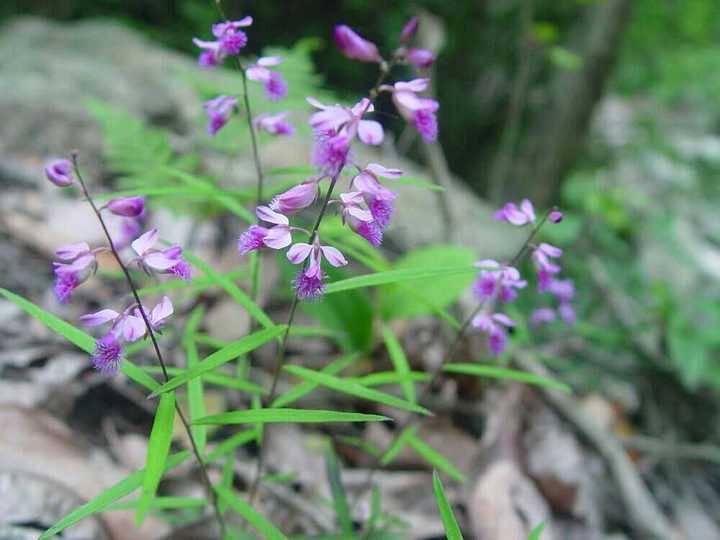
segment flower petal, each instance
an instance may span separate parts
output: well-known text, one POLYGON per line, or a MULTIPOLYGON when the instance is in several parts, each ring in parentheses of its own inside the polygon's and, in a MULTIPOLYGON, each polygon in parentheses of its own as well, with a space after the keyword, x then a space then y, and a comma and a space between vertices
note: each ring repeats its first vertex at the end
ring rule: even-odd
POLYGON ((267 206, 258 206, 256 209, 256 214, 258 218, 264 221, 275 224, 280 225, 288 225, 289 221, 287 217, 280 213, 273 210, 267 206))
POLYGON ((358 126, 358 136, 363 143, 371 145, 378 145, 382 143, 384 137, 384 133, 382 125, 379 122, 371 120, 360 120, 358 126))
POLYGON ((170 257, 161 252, 152 252, 143 257, 143 260, 146 265, 154 269, 162 271, 168 270, 178 264, 178 259, 170 257))
POLYGON ((109 309, 104 309, 96 312, 83 315, 79 317, 80 322, 84 325, 89 327, 98 326, 116 319, 120 315, 116 311, 109 309))
POLYGON ((312 250, 312 245, 305 243, 296 243, 289 249, 287 253, 287 257, 290 262, 294 264, 298 264, 303 262, 308 256, 312 250))
POLYGON ((137 255, 142 257, 148 250, 154 246, 158 239, 158 229, 152 229, 139 237, 131 243, 131 246, 137 255))
POLYGON ((264 236, 263 243, 268 247, 275 249, 283 249, 292 243, 291 233, 289 227, 285 225, 279 225, 270 229, 265 237, 264 236))
POLYGON ((59 259, 64 260, 72 260, 90 251, 89 245, 85 242, 78 242, 80 243, 70 244, 62 246, 56 250, 55 254, 59 259))
POLYGON ((333 247, 329 246, 321 246, 321 250, 326 259, 332 266, 337 267, 344 266, 348 264, 348 262, 341 252, 337 249, 333 247))
POLYGON ((140 317, 132 315, 128 315, 124 319, 121 324, 122 337, 129 342, 133 342, 142 338, 145 334, 147 330, 144 320, 140 317))
POLYGON ((174 313, 174 309, 172 304, 170 300, 167 296, 163 296, 160 302, 153 308, 148 316, 149 316, 150 321, 153 326, 159 325, 162 321, 170 316, 174 313))
POLYGON ((393 169, 387 168, 382 165, 375 163, 369 163, 364 169, 371 172, 375 175, 381 177, 393 178, 401 176, 404 174, 402 170, 398 169, 393 169))

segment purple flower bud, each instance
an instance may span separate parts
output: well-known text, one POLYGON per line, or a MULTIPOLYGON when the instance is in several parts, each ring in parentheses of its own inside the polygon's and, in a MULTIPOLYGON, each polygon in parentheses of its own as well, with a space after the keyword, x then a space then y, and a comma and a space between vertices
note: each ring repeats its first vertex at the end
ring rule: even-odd
POLYGON ((559 211, 551 211, 548 217, 548 220, 553 223, 557 223, 561 222, 563 218, 563 214, 559 211))
POLYGON ((364 39, 350 28, 346 25, 337 25, 334 31, 334 37, 336 44, 340 50, 347 58, 367 62, 380 62, 382 59, 375 44, 364 39))
POLYGON ((208 119, 208 124, 207 128, 209 136, 214 136, 228 121, 233 110, 236 106, 238 101, 236 97, 222 95, 209 101, 204 104, 204 108, 208 119))
POLYGON ((270 76, 264 83, 264 87, 266 95, 271 101, 278 101, 287 96, 288 90, 288 85, 279 72, 271 72, 270 76))
POLYGON ((287 112, 283 112, 272 115, 265 113, 258 115, 254 120, 254 124, 259 128, 271 134, 278 135, 292 135, 294 132, 294 128, 290 123, 286 121, 287 112))
POLYGON ((145 201, 144 197, 138 196, 133 197, 115 198, 110 200, 107 204, 107 208, 113 213, 120 216, 129 217, 137 217, 143 214, 145 201))
POLYGON ((534 326, 538 326, 555 321, 556 317, 556 313, 552 308, 546 307, 542 307, 533 311, 530 319, 530 323, 534 326))
POLYGON ((419 21, 417 17, 413 15, 407 22, 401 31, 399 40, 401 44, 405 44, 409 42, 415 35, 419 27, 419 21))
POLYGON ((91 357, 93 367, 102 373, 109 374, 114 374, 117 370, 120 361, 122 356, 122 347, 116 336, 111 332, 96 341, 96 345, 91 357))
POLYGON ((290 214, 296 212, 309 206, 314 202, 317 196, 319 187, 317 180, 311 179, 291 188, 288 190, 274 197, 269 205, 272 210, 285 214, 290 214))
POLYGON ((59 187, 68 187, 73 183, 72 170, 72 163, 67 159, 59 159, 49 162, 45 167, 45 173, 48 180, 59 187))
POLYGON ((432 142, 437 139, 438 129, 436 114, 440 104, 435 100, 417 96, 415 92, 422 92, 427 86, 427 79, 416 79, 409 82, 399 82, 394 85, 393 99, 396 106, 401 115, 409 122, 411 122, 426 142, 432 142))
POLYGON ((418 69, 426 69, 431 67, 435 60, 435 56, 433 52, 426 49, 412 48, 407 50, 406 57, 407 62, 418 69))

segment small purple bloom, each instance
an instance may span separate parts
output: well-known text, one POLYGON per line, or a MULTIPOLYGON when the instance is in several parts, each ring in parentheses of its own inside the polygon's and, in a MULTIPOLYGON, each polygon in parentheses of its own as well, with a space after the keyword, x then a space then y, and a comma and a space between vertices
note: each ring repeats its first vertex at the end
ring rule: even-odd
POLYGON ((73 291, 81 284, 78 278, 75 274, 64 274, 62 275, 56 275, 56 279, 54 287, 54 292, 59 302, 65 304, 71 300, 73 291))
POLYGON ((342 213, 343 221, 355 232, 364 238, 373 246, 379 247, 383 238, 384 227, 379 224, 375 219, 371 211, 362 207, 365 202, 365 198, 362 192, 355 192, 341 193, 339 202, 342 207, 342 213))
POLYGON ((552 223, 558 223, 562 221, 563 217, 563 216, 562 212, 554 210, 549 213, 548 220, 552 223))
POLYGON ((551 281, 544 281, 549 279, 550 276, 560 272, 561 268, 550 259, 562 257, 562 251, 561 249, 546 243, 542 243, 534 249, 532 256, 532 260, 538 272, 540 278, 541 272, 542 274, 543 283, 541 292, 548 287, 551 281))
POLYGON ((205 41, 197 38, 193 38, 193 43, 198 47, 202 49, 198 61, 200 66, 205 67, 214 67, 221 64, 227 56, 222 49, 220 41, 205 41))
POLYGON ((533 311, 530 319, 530 323, 534 326, 538 326, 556 321, 556 311, 549 307, 542 307, 533 311))
POLYGON ((498 299, 505 304, 514 301, 517 297, 517 293, 516 289, 521 289, 527 286, 527 282, 521 279, 520 273, 516 268, 502 265, 494 260, 482 260, 475 263, 475 266, 483 269, 478 276, 473 286, 473 291, 481 303, 485 303, 494 299, 498 299))
POLYGON ((272 101, 277 101, 287 96, 288 88, 287 83, 279 72, 271 71, 268 67, 279 65, 283 60, 278 57, 260 57, 256 64, 251 65, 247 68, 246 73, 249 80, 262 82, 267 96, 272 101))
POLYGON ((347 107, 336 105, 328 106, 309 96, 306 100, 319 111, 311 115, 310 124, 316 133, 322 133, 331 132, 345 136, 348 140, 348 145, 357 136, 364 144, 375 145, 381 144, 384 138, 384 131, 382 126, 379 122, 372 120, 363 120, 363 116, 374 111, 374 107, 369 99, 364 98, 352 107, 347 107))
MULTIPOLYGON (((143 305, 143 308, 153 331, 159 331, 166 323, 168 318, 174 313, 174 309, 170 299, 165 295, 158 304, 149 311, 143 305)), ((134 311, 135 318, 142 320, 142 315, 137 307, 134 311)), ((144 336, 146 329, 143 320, 143 328, 142 335, 144 336)))
POLYGON ((309 259, 308 263, 299 273, 294 284, 299 299, 315 299, 320 297, 324 291, 323 276, 321 265, 323 256, 333 267, 340 267, 348 264, 348 262, 340 251, 333 247, 321 245, 317 234, 313 244, 297 243, 291 246, 287 253, 288 260, 294 264, 300 264, 309 259))
POLYGON ((174 245, 162 250, 154 248, 159 238, 157 229, 152 229, 142 235, 132 242, 131 247, 138 256, 138 263, 146 272, 150 273, 154 271, 163 274, 167 274, 174 275, 184 280, 189 280, 192 276, 191 266, 182 258, 182 249, 179 245, 174 245))
POLYGON ((426 69, 431 67, 435 60, 435 56, 433 52, 427 49, 411 48, 407 50, 405 57, 408 63, 418 69, 426 69))
POLYGON ((495 213, 495 219, 501 221, 506 221, 514 225, 521 226, 535 222, 536 217, 532 203, 527 199, 525 199, 520 203, 519 207, 514 203, 510 202, 505 204, 506 205, 495 213))
POLYGON ((72 163, 67 159, 59 159, 49 162, 45 167, 45 173, 48 180, 59 187, 67 187, 73 184, 72 167, 72 163))
POLYGON ((81 284, 94 274, 97 268, 97 261, 93 252, 91 252, 87 243, 82 242, 80 243, 63 246, 56 251, 58 258, 66 262, 53 262, 53 268, 56 279, 54 290, 56 296, 61 303, 66 303, 70 301, 73 291, 81 284))
POLYGON ((92 363, 94 368, 102 373, 110 375, 116 373, 123 352, 121 344, 115 335, 111 332, 96 341, 95 348, 91 357, 92 363))
POLYGON ((415 35, 419 27, 419 21, 417 17, 413 15, 407 22, 404 26, 400 34, 399 41, 404 44, 408 43, 415 35))
POLYGON ((569 303, 574 298, 575 292, 574 283, 572 279, 568 279, 560 280, 554 279, 548 284, 547 291, 558 299, 557 300, 561 303, 569 303))
POLYGON ((239 237, 237 245, 239 253, 242 255, 264 248, 264 240, 269 230, 256 224, 252 225, 239 237))
POLYGON ((274 224, 272 228, 267 228, 257 225, 253 225, 244 233, 240 237, 238 241, 238 249, 241 255, 267 247, 274 249, 283 249, 292 243, 291 229, 289 225, 289 221, 287 217, 267 206, 259 206, 256 210, 257 217, 262 220, 274 224))
POLYGON ((313 145, 311 162, 323 173, 330 176, 335 176, 343 169, 347 161, 350 149, 350 139, 345 135, 341 133, 337 133, 333 130, 319 132, 316 131, 313 145))
POLYGON ((481 313, 472 319, 472 325, 477 328, 482 332, 488 335, 488 347, 495 356, 498 356, 505 350, 507 342, 507 336, 505 328, 514 328, 517 323, 502 313, 497 313, 490 315, 481 313))
POLYGON ((574 309, 570 303, 562 302, 558 307, 558 311, 562 320, 569 326, 574 326, 576 323, 576 314, 574 309))
POLYGON ((144 197, 138 196, 133 197, 115 198, 110 200, 107 204, 107 208, 114 214, 126 217, 137 217, 143 215, 145 201, 144 197))
POLYGON ((440 104, 435 100, 418 96, 417 93, 421 92, 427 89, 429 83, 428 79, 415 79, 408 82, 397 82, 393 87, 393 100, 399 112, 408 122, 413 124, 416 129, 426 142, 432 142, 437 139, 438 129, 436 114, 440 104))
POLYGON ((282 112, 272 115, 265 113, 258 115, 254 120, 254 124, 259 128, 271 134, 278 135, 292 135, 294 132, 294 128, 286 119, 288 115, 288 112, 282 112))
POLYGON ((138 237, 142 229, 140 222, 136 219, 130 218, 122 219, 118 236, 114 241, 116 248, 121 249, 130 245, 132 241, 138 237))
POLYGON ((203 105, 208 119, 208 124, 207 128, 209 136, 214 136, 228 121, 233 109, 237 106, 238 100, 232 96, 221 95, 221 96, 208 101, 203 105))
POLYGON ((371 213, 373 218, 382 229, 386 228, 389 224, 391 220, 394 208, 394 201, 397 195, 383 186, 379 181, 379 177, 394 178, 404 174, 400 169, 390 169, 378 164, 372 163, 363 169, 358 175, 353 178, 351 185, 354 189, 362 193, 366 203, 371 213))
POLYGON ((346 25, 337 25, 334 30, 334 39, 338 48, 347 58, 366 62, 381 62, 382 59, 375 44, 363 38, 346 25))

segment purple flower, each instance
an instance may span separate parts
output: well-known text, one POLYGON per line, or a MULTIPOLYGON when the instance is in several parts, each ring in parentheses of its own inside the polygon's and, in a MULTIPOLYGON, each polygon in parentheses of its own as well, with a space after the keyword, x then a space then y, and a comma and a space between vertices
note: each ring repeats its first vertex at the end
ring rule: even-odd
POLYGON ((342 213, 343 221, 348 224, 352 230, 367 240, 372 245, 376 247, 380 246, 383 238, 384 228, 375 220, 371 211, 366 209, 362 206, 365 202, 365 198, 362 192, 356 192, 340 193, 340 203, 342 207, 342 213))
POLYGON ((546 291, 555 296, 560 303, 569 303, 574 298, 575 292, 574 283, 572 279, 567 279, 561 280, 553 279, 549 284, 546 291))
POLYGON ((231 56, 238 55, 247 43, 247 35, 240 28, 246 27, 252 25, 252 17, 247 16, 240 20, 214 24, 212 27, 212 33, 218 41, 204 41, 193 37, 194 44, 203 50, 199 58, 200 65, 206 67, 213 67, 222 63, 227 56, 231 56))
POLYGON ((329 106, 323 104, 314 98, 308 96, 307 101, 319 111, 312 114, 310 118, 310 125, 316 132, 325 133, 329 131, 344 135, 350 142, 356 135, 364 144, 377 145, 382 143, 384 136, 384 130, 379 122, 371 120, 363 120, 362 117, 367 113, 374 112, 374 107, 369 99, 364 98, 352 107, 345 107, 337 104, 329 106))
POLYGON ((411 48, 407 50, 405 57, 408 63, 418 69, 426 69, 431 67, 435 60, 435 56, 433 52, 427 49, 411 48))
POLYGON ((553 223, 558 223, 562 221, 563 217, 563 216, 562 212, 555 210, 551 211, 548 217, 548 220, 553 223))
POLYGON ((158 233, 157 229, 152 229, 142 235, 132 242, 131 247, 138 256, 138 262, 141 268, 150 274, 154 271, 163 274, 167 274, 174 275, 184 280, 189 280, 192 276, 191 266, 182 258, 182 249, 178 244, 162 250, 155 249, 154 246, 158 240, 158 233))
POLYGON ((286 119, 288 115, 288 112, 282 112, 272 115, 265 113, 258 115, 254 120, 255 126, 271 134, 278 135, 292 135, 294 132, 294 128, 286 119))
POLYGON ((330 176, 335 176, 343 169, 347 161, 350 149, 350 139, 345 135, 341 133, 337 133, 333 130, 329 130, 322 132, 315 132, 311 161, 323 173, 330 176))
POLYGON ((417 17, 413 15, 407 22, 404 26, 400 34, 399 41, 404 44, 409 42, 415 35, 419 27, 419 21, 417 17))
POLYGON ((530 323, 534 326, 538 326, 556 321, 556 315, 555 311, 551 308, 547 307, 542 307, 533 311, 530 319, 530 323))
POLYGON ((535 222, 536 217, 532 203, 527 199, 525 199, 520 203, 519 207, 514 203, 510 202, 505 204, 506 205, 495 213, 495 219, 501 221, 506 221, 514 225, 521 226, 535 222))
POLYGON ((56 255, 62 262, 53 262, 55 278, 56 278, 54 289, 55 294, 60 303, 66 303, 70 301, 74 290, 93 275, 97 269, 97 261, 95 255, 90 249, 88 243, 82 242, 81 243, 71 244, 63 246, 56 250, 56 255))
POLYGON ((381 62, 382 59, 375 44, 363 38, 346 25, 337 25, 334 30, 334 39, 338 48, 347 58, 366 62, 381 62))
POLYGON ((413 124, 422 137, 427 142, 433 142, 437 137, 438 130, 436 112, 439 107, 439 103, 433 99, 420 97, 416 94, 427 89, 429 81, 428 79, 415 79, 408 82, 397 82, 393 87, 393 99, 396 106, 401 115, 409 122, 413 124))
POLYGON ((115 198, 110 200, 106 205, 109 210, 114 214, 126 217, 137 217, 143 215, 145 201, 144 197, 138 196, 133 197, 115 198))
POLYGON ((44 169, 47 179, 58 187, 68 187, 73 183, 72 168, 72 163, 67 159, 56 159, 46 164, 44 169))
POLYGON ((279 65, 283 60, 279 57, 262 57, 258 59, 257 63, 249 66, 246 71, 248 79, 255 81, 262 82, 267 96, 272 101, 277 101, 287 96, 288 88, 287 82, 283 79, 281 74, 277 72, 271 71, 268 67, 279 65))
MULTIPOLYGON (((156 304, 149 312, 143 305, 143 308, 153 331, 159 331, 166 323, 168 318, 174 313, 174 309, 170 299, 165 295, 158 304, 156 304)), ((134 316, 137 318, 142 319, 142 315, 137 307, 134 311, 134 316)), ((142 329, 146 330, 145 325, 142 329)))
POLYGON ((481 313, 472 319, 472 325, 477 328, 482 332, 488 335, 488 347, 495 356, 498 356, 505 350, 507 342, 507 336, 505 328, 514 328, 517 323, 502 313, 497 313, 490 315, 481 313))
POLYGON ((292 243, 291 231, 288 218, 282 214, 275 211, 269 207, 265 206, 259 206, 256 210, 256 214, 259 219, 273 224, 276 226, 269 228, 262 227, 258 225, 253 225, 245 232, 240 237, 238 241, 238 250, 241 255, 267 247, 274 249, 283 249, 292 243))
POLYGON ((473 291, 481 303, 497 299, 504 303, 508 303, 514 301, 517 297, 517 293, 516 289, 521 289, 527 287, 527 281, 521 279, 519 271, 514 267, 502 265, 494 260, 482 260, 475 263, 475 266, 483 269, 479 274, 473 286, 473 291))
POLYGON ((315 299, 319 298, 324 292, 323 274, 321 266, 323 256, 334 268, 349 264, 342 253, 334 247, 321 245, 317 235, 313 244, 297 243, 291 246, 287 253, 288 260, 294 264, 302 264, 309 258, 308 262, 298 274, 294 283, 298 298, 302 300, 315 299))
POLYGON ((564 302, 558 306, 558 311, 562 320, 569 326, 574 326, 576 323, 576 314, 574 309, 570 303, 564 302))
POLYGON ((394 207, 394 201, 397 195, 383 186, 379 181, 379 177, 396 178, 404 173, 398 169, 390 169, 378 164, 372 163, 366 166, 358 175, 353 178, 351 185, 354 189, 362 193, 366 203, 371 213, 373 218, 382 229, 386 228, 389 224, 391 220, 394 207))
POLYGON ((269 205, 272 210, 285 214, 292 214, 311 205, 317 197, 319 188, 317 179, 310 179, 274 197, 269 205))
POLYGON ((117 372, 118 366, 122 356, 123 352, 121 344, 113 333, 109 333, 96 341, 94 350, 91 356, 92 365, 97 370, 104 374, 111 375, 117 372))
POLYGON ((228 121, 233 110, 236 106, 238 102, 237 97, 222 95, 209 101, 204 104, 204 109, 208 118, 208 124, 207 128, 209 136, 214 136, 228 121))
POLYGON ((138 237, 142 229, 141 225, 137 219, 128 218, 126 219, 122 219, 120 225, 120 230, 118 236, 114 241, 116 248, 121 249, 130 245, 132 241, 138 237))

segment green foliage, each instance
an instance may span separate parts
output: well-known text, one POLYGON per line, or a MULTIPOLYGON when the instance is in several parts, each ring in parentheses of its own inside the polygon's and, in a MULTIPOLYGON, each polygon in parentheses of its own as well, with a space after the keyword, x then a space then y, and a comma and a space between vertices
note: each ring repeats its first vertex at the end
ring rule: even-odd
POLYGON ((163 474, 172 438, 173 426, 175 415, 175 396, 173 392, 169 392, 162 395, 158 404, 152 429, 148 443, 145 472, 143 479, 142 492, 136 512, 136 525, 141 526, 155 496, 160 480, 163 474))
POLYGON ((353 522, 347 497, 342 481, 337 457, 333 448, 329 447, 325 455, 326 473, 333 499, 335 514, 342 533, 347 538, 353 537, 353 522))
POLYGON ((287 540, 287 537, 264 516, 254 509, 249 504, 239 497, 235 495, 232 491, 224 486, 220 485, 215 487, 218 494, 232 510, 236 512, 252 526, 260 532, 269 540, 287 540))
POLYGON ((193 424, 217 425, 259 423, 313 423, 336 422, 364 422, 389 420, 389 418, 380 415, 344 412, 320 410, 279 408, 259 408, 251 410, 234 411, 208 416, 195 420, 193 424))
POLYGON ((471 249, 449 245, 425 247, 413 250, 396 262, 392 271, 379 276, 383 278, 393 278, 375 282, 374 284, 386 284, 380 291, 380 309, 384 320, 415 317, 433 313, 435 309, 444 308, 457 299, 470 283, 477 270, 473 265, 477 255, 471 249), (413 296, 407 293, 408 288, 413 291, 413 296))
POLYGON ((456 373, 490 378, 511 380, 550 388, 568 393, 572 392, 571 388, 566 384, 541 376, 530 373, 509 369, 492 366, 470 363, 451 363, 444 366, 444 371, 452 373, 456 373))
POLYGON ((401 386, 406 400, 411 403, 417 403, 415 389, 412 380, 409 380, 405 377, 410 374, 410 367, 401 345, 390 328, 386 325, 382 326, 382 335, 395 371, 401 380, 401 386))
POLYGON ((437 471, 433 471, 433 486, 438 507, 446 534, 447 540, 464 540, 459 526, 444 492, 442 484, 437 471))
POLYGON ((283 368, 288 372, 304 379, 346 394, 378 403, 425 415, 431 415, 430 411, 420 406, 403 400, 391 395, 368 388, 352 380, 339 378, 329 374, 315 371, 300 366, 290 365, 283 368))
POLYGON ((544 523, 540 523, 540 524, 533 528, 533 529, 530 533, 527 540, 540 540, 543 530, 544 532, 545 525, 544 523))

